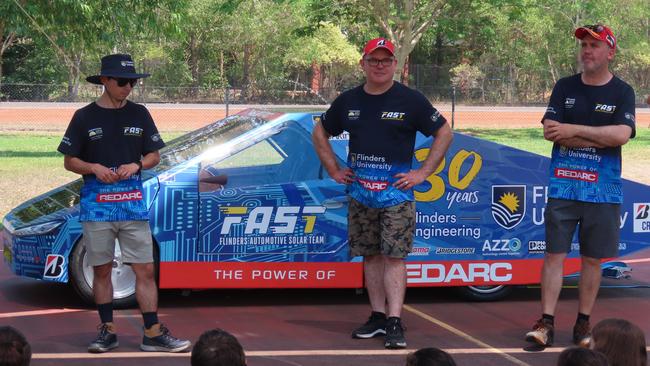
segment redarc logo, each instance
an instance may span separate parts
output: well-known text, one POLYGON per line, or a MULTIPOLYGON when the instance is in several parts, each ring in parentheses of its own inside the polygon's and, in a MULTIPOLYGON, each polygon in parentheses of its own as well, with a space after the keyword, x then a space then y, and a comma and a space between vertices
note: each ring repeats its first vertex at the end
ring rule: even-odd
POLYGON ((407 272, 407 283, 473 283, 477 281, 494 282, 506 282, 512 280, 512 263, 498 262, 496 263, 454 263, 450 266, 440 263, 406 264, 407 272))
POLYGON ((558 178, 562 178, 578 180, 590 182, 594 183, 598 181, 598 172, 591 172, 585 171, 556 168, 555 171, 555 176, 558 178))
POLYGON ((96 196, 96 202, 104 203, 107 202, 118 202, 131 201, 142 200, 142 192, 139 190, 134 190, 132 191, 123 192, 107 193, 101 193, 96 196))
POLYGON ((384 181, 373 181, 361 179, 360 178, 356 180, 366 189, 372 191, 382 191, 386 189, 388 185, 388 182, 384 181))

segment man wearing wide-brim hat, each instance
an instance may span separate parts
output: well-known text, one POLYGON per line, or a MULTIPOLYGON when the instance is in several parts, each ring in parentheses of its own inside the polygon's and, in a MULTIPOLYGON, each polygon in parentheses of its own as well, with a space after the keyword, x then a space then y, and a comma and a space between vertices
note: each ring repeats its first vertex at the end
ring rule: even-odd
POLYGON ((148 210, 145 203, 140 172, 154 167, 159 163, 160 157, 158 150, 165 145, 160 136, 150 114, 144 106, 128 101, 127 98, 139 79, 150 75, 137 73, 131 56, 126 54, 114 54, 102 57, 100 74, 87 77, 87 81, 104 86, 103 93, 98 100, 76 111, 58 148, 65 155, 64 164, 66 169, 83 176, 84 184, 81 190, 80 218, 83 228, 83 240, 77 245, 86 245, 88 264, 94 267, 93 293, 101 321, 97 338, 88 346, 88 351, 94 353, 106 352, 118 346, 116 327, 113 321, 113 291, 111 279, 115 248, 115 239, 119 240, 123 264, 130 264, 136 276, 136 296, 143 316, 145 329, 141 349, 145 351, 179 352, 189 350, 191 342, 172 337, 168 330, 157 321, 157 289, 154 275, 153 242, 148 220, 148 210))

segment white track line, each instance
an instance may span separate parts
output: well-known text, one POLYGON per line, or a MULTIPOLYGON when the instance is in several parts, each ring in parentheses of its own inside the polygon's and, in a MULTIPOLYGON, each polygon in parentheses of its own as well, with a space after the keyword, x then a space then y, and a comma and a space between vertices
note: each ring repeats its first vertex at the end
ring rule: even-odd
POLYGON ((496 348, 452 326, 408 305, 404 305, 404 309, 430 322, 435 324, 452 333, 484 349, 488 353, 497 354, 509 361, 520 366, 530 366, 529 364, 518 359, 502 349, 496 348))
MULTIPOLYGON (((400 350, 285 350, 263 351, 245 351, 246 357, 295 357, 318 356, 401 356, 416 351, 416 349, 404 349, 400 350)), ((131 358, 135 359, 144 358, 183 357, 190 357, 190 353, 138 352, 112 352, 97 354, 84 353, 36 353, 32 355, 32 359, 110 359, 131 358)), ((561 352, 566 348, 560 347, 550 347, 539 351, 527 351, 521 348, 503 348, 497 351, 509 354, 557 353, 561 352)), ((445 351, 451 354, 474 355, 491 354, 495 353, 493 348, 458 348, 454 349, 445 349, 445 351)))
POLYGON ((0 318, 10 318, 31 316, 52 315, 66 313, 81 312, 90 311, 86 309, 70 309, 64 308, 62 309, 55 309, 39 310, 16 312, 4 313, 0 313, 0 318))

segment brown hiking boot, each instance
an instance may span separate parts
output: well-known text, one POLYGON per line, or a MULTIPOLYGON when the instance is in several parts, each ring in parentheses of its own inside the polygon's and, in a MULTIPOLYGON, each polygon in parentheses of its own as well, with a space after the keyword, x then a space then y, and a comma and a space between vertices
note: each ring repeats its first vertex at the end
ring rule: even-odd
POLYGON ((552 345, 554 338, 554 328, 553 324, 543 319, 538 319, 533 328, 533 330, 526 333, 526 341, 535 343, 542 346, 547 347, 552 345))
POLYGON ((573 343, 578 346, 585 348, 589 348, 591 340, 591 336, 590 325, 589 321, 583 320, 578 320, 574 326, 573 331, 573 343))

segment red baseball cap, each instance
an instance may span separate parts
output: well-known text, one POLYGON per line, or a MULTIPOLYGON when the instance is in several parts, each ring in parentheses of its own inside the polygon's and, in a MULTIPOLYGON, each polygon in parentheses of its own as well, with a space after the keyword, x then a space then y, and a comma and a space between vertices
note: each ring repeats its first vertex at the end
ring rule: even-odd
POLYGON ((389 40, 379 37, 381 38, 376 38, 368 41, 364 48, 364 52, 363 55, 365 56, 371 53, 377 49, 381 48, 385 49, 391 53, 391 55, 394 55, 394 46, 389 40))
POLYGON ((611 29, 606 26, 599 24, 594 25, 587 25, 580 27, 575 30, 575 37, 579 39, 583 39, 587 35, 589 35, 596 39, 600 40, 606 43, 611 49, 616 49, 616 39, 611 29))

